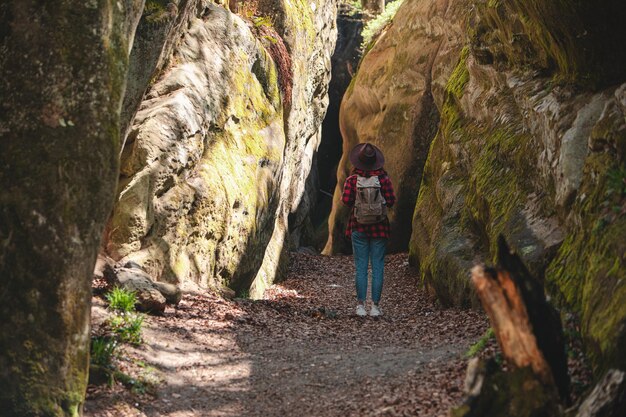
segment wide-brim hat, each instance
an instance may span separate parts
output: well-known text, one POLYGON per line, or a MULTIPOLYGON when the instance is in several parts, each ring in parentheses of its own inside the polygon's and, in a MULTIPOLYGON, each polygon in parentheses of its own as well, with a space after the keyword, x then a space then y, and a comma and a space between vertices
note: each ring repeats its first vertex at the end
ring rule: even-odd
POLYGON ((363 170, 376 170, 382 168, 384 165, 384 156, 381 150, 371 143, 360 143, 351 150, 349 154, 349 158, 352 164, 357 168, 363 170))

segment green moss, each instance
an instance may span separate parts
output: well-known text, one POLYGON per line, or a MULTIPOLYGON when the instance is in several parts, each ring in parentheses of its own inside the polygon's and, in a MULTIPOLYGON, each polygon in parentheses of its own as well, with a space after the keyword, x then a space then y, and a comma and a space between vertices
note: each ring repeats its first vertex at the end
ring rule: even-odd
POLYGON ((560 81, 573 82, 578 81, 581 70, 585 63, 576 36, 582 33, 578 7, 568 4, 560 5, 556 3, 569 3, 568 1, 550 2, 543 0, 516 0, 509 2, 491 0, 484 5, 477 4, 478 13, 484 26, 479 32, 480 44, 490 47, 495 56, 503 57, 512 65, 521 68, 532 66, 546 70, 555 71, 555 78, 560 81))
POLYGON ((511 127, 502 125, 476 125, 465 119, 460 103, 470 76, 467 67, 469 48, 464 48, 458 62, 446 86, 446 96, 441 112, 441 119, 439 132, 431 145, 416 206, 413 227, 416 234, 420 235, 411 242, 410 259, 413 264, 419 264, 423 281, 434 289, 443 304, 470 305, 477 301, 470 288, 467 277, 468 270, 476 260, 476 253, 494 259, 497 251, 497 238, 501 233, 508 237, 521 232, 515 222, 532 187, 527 182, 527 173, 533 169, 529 155, 533 155, 532 143, 530 135, 513 131, 511 127), (460 154, 472 155, 471 159, 462 157, 458 160, 460 154))
POLYGON ((483 351, 489 341, 495 339, 495 334, 494 329, 490 327, 480 339, 473 345, 469 348, 465 355, 466 358, 472 358, 479 354, 479 353, 483 351))
POLYGON ((158 24, 169 20, 170 15, 167 9, 167 5, 171 2, 168 0, 146 0, 143 13, 143 18, 149 23, 158 24))
POLYGON ((500 234, 511 235, 507 229, 512 216, 518 213, 523 204, 524 200, 531 190, 524 181, 525 177, 519 173, 531 172, 530 159, 527 155, 532 155, 531 147, 531 139, 528 135, 516 134, 502 127, 488 132, 476 132, 479 137, 483 136, 485 141, 474 141, 475 148, 471 152, 479 157, 470 173, 468 198, 466 204, 467 210, 466 214, 469 221, 481 224, 487 234, 490 251, 495 260, 497 238, 500 234))
POLYGON ((313 52, 315 38, 317 33, 313 19, 311 7, 310 3, 305 0, 292 0, 288 1, 282 0, 281 3, 283 10, 281 18, 283 23, 279 27, 279 32, 284 38, 289 31, 291 34, 290 39, 285 39, 292 54, 296 46, 294 43, 298 40, 299 47, 303 47, 307 48, 309 53, 313 52))
POLYGON ((611 192, 609 173, 620 168, 608 153, 590 155, 586 161, 584 178, 578 195, 585 195, 584 200, 578 202, 574 210, 577 220, 546 272, 546 284, 559 303, 576 312, 581 317, 582 333, 597 372, 601 372, 609 367, 625 367, 626 363, 623 353, 625 348, 626 298, 626 267, 624 259, 626 252, 626 216, 613 212, 612 207, 625 204, 626 198, 623 194, 611 192))
POLYGON ((456 417, 491 417, 512 416, 521 417, 558 416, 562 414, 559 409, 559 403, 558 396, 553 388, 542 384, 533 373, 530 368, 522 368, 507 372, 487 370, 484 382, 479 396, 461 407, 451 410, 450 415, 456 417))
POLYGON ((469 55, 470 50, 468 46, 467 46, 462 49, 459 61, 452 73, 446 85, 446 93, 452 94, 458 98, 462 97, 465 87, 469 80, 469 72, 467 66, 467 59, 469 55))
POLYGON ((42 388, 42 384, 46 379, 51 371, 47 364, 49 355, 49 351, 41 352, 35 342, 28 340, 24 342, 23 348, 19 354, 27 370, 23 371, 15 367, 11 370, 14 376, 14 381, 20 385, 20 397, 14 397, 13 411, 20 415, 40 415, 60 417, 75 416, 79 415, 78 411, 83 403, 87 382, 87 369, 83 366, 82 361, 86 354, 77 355, 79 363, 71 363, 65 366, 70 370, 71 377, 66 378, 66 387, 47 385, 42 388), (46 395, 40 395, 44 388, 46 395))
MULTIPOLYGON (((219 122, 220 128, 212 132, 210 144, 198 166, 198 172, 204 183, 221 189, 214 194, 224 197, 206 204, 196 216, 201 223, 202 233, 208 233, 220 241, 212 266, 216 270, 213 284, 233 286, 240 290, 250 285, 252 271, 257 270, 263 258, 263 247, 269 238, 263 224, 271 211, 274 180, 270 172, 276 169, 282 161, 284 144, 283 113, 275 66, 267 54, 262 54, 253 65, 253 72, 249 71, 248 56, 242 51, 233 52, 233 70, 230 74, 230 94, 219 122)), ((178 274, 184 274, 191 266, 186 254, 178 254, 173 260, 172 269, 178 274)), ((194 225, 185 224, 181 233, 193 232, 194 225)))

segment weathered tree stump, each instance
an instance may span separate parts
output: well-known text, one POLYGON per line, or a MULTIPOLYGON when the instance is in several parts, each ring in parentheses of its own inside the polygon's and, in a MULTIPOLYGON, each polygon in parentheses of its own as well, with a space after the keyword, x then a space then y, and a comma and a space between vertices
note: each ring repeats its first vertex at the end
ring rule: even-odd
POLYGON ((515 369, 509 372, 499 371, 493 360, 486 362, 481 361, 475 358, 468 368, 468 377, 466 381, 466 390, 468 397, 464 404, 450 412, 450 417, 562 417, 555 385, 546 386, 534 373, 530 367, 515 369))
POLYGON ((495 334, 504 356, 508 362, 518 368, 530 367, 544 384, 556 386, 562 402, 569 402, 569 382, 562 327, 558 313, 546 300, 542 284, 531 275, 518 256, 510 251, 503 237, 499 237, 498 246, 498 259, 499 265, 497 269, 476 266, 472 271, 472 280, 478 295, 494 329, 495 334))
POLYGON ((451 411, 452 417, 520 417, 543 416, 558 417, 563 415, 561 404, 569 404, 569 385, 563 333, 558 313, 546 300, 542 284, 531 275, 518 256, 510 251, 504 239, 500 237, 498 243, 498 268, 473 267, 471 278, 479 298, 490 320, 503 355, 512 370, 504 372, 477 360, 470 363, 465 388, 468 397, 463 405, 451 411))

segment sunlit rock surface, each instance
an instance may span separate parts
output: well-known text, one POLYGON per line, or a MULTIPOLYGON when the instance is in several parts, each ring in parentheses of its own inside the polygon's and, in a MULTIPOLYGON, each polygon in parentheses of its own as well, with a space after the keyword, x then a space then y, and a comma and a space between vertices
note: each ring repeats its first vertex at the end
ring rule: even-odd
POLYGON ((344 156, 340 162, 337 174, 338 186, 335 191, 333 207, 329 220, 329 238, 324 253, 346 252, 348 243, 343 238, 349 211, 340 204, 341 188, 352 167, 347 158, 347 153, 356 143, 369 141, 380 147, 385 154, 386 162, 385 167, 393 181, 399 202, 389 214, 393 232, 389 247, 391 251, 406 250, 410 236, 410 225, 423 168, 431 141, 435 134, 439 120, 438 109, 435 103, 443 101, 443 85, 454 67, 465 38, 463 20, 467 13, 468 1, 430 1, 406 0, 397 13, 396 17, 388 29, 383 32, 360 63, 357 73, 343 99, 340 112, 340 126, 343 138, 344 156))
POLYGON ((327 89, 330 73, 330 57, 334 48, 336 3, 332 2, 260 1, 259 14, 272 16, 271 22, 250 22, 211 2, 197 0, 193 13, 185 24, 166 66, 154 77, 130 129, 123 155, 119 194, 105 238, 105 249, 115 260, 137 262, 156 279, 175 283, 190 280, 205 286, 230 286, 239 291, 251 289, 252 296, 258 296, 280 273, 289 245, 298 245, 298 229, 294 226, 290 242, 288 219, 309 209, 305 186, 319 141, 320 126, 327 107, 327 89), (276 61, 270 50, 279 40, 257 33, 263 25, 272 26, 285 43, 290 56, 290 68, 276 61), (285 81, 291 73, 293 79, 291 95, 285 98, 285 81))

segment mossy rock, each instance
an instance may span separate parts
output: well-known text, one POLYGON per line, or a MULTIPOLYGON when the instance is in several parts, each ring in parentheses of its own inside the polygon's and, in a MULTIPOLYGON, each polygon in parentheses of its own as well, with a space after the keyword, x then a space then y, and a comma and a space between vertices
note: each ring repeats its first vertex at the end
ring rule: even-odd
POLYGON ((625 79, 622 69, 626 61, 626 53, 616 45, 626 37, 626 30, 620 22, 626 20, 626 10, 620 0, 606 0, 599 4, 591 0, 523 0, 505 1, 481 0, 476 3, 476 22, 472 30, 473 46, 476 50, 488 51, 489 62, 504 68, 536 69, 552 76, 555 81, 597 88, 613 84, 625 79))

